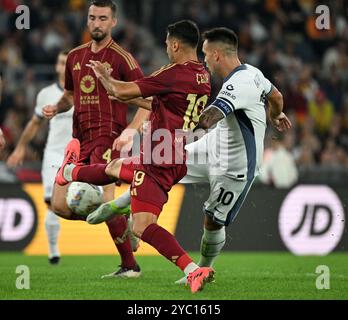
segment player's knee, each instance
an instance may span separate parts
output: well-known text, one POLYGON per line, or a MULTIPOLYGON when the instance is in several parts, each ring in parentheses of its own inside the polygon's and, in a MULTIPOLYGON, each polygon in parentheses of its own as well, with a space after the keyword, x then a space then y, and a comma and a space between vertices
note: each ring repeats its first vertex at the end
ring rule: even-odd
POLYGON ((206 215, 204 223, 205 229, 209 230, 210 231, 218 230, 224 227, 222 226, 224 225, 217 224, 211 217, 207 216, 206 215))
POLYGON ((62 211, 61 204, 59 200, 57 200, 54 196, 51 200, 51 209, 54 213, 58 213, 58 212, 62 211))
POLYGON ((118 178, 117 173, 119 167, 118 160, 112 160, 107 166, 105 170, 105 173, 110 177, 118 178))
POLYGON ((133 224, 132 231, 133 233, 136 237, 141 238, 142 235, 144 230, 145 230, 145 229, 138 226, 134 226, 133 224))
POLYGON ((66 203, 65 198, 56 197, 52 197, 51 202, 51 208, 55 215, 68 219, 71 213, 69 208, 68 208, 66 203))
POLYGON ((141 238, 144 231, 147 227, 148 225, 144 223, 133 223, 132 230, 133 233, 136 237, 141 238))

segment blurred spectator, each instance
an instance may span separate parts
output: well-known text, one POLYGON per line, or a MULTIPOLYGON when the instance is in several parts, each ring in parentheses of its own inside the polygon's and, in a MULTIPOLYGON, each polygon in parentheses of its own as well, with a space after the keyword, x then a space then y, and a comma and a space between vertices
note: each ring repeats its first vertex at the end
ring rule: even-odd
POLYGON ((289 188, 297 182, 298 178, 298 173, 295 161, 293 155, 285 148, 282 134, 277 137, 272 139, 272 148, 265 151, 264 162, 261 168, 260 173, 260 181, 265 184, 272 185, 277 188, 289 188))
POLYGON ((334 108, 331 102, 327 98, 325 94, 322 90, 318 90, 315 95, 315 99, 309 103, 309 112, 310 116, 314 119, 314 129, 320 136, 324 136, 329 130, 332 123, 334 112, 334 108))
POLYGON ((315 165, 316 162, 319 161, 319 156, 321 149, 321 142, 315 134, 314 131, 314 121, 311 117, 307 117, 305 122, 301 127, 299 135, 299 140, 298 138, 299 143, 294 149, 294 153, 296 161, 299 167, 306 168, 315 165))
POLYGON ((307 101, 311 101, 314 100, 316 92, 318 91, 319 87, 319 85, 317 81, 313 79, 313 75, 311 66, 310 65, 306 65, 302 68, 298 81, 298 88, 302 94, 303 94, 307 101))
POLYGON ((284 95, 284 103, 286 110, 289 110, 294 112, 296 116, 296 120, 300 125, 304 124, 308 114, 308 104, 307 100, 302 92, 300 85, 302 85, 294 80, 293 82, 289 83, 288 86, 283 93, 284 95))

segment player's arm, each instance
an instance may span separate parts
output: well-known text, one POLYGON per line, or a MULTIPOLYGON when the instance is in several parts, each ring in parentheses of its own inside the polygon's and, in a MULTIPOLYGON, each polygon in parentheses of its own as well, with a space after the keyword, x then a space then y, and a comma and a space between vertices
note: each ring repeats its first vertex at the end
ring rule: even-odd
POLYGON ((57 104, 53 105, 48 105, 43 108, 42 113, 45 118, 50 119, 54 117, 57 113, 60 113, 65 112, 71 109, 73 105, 73 91, 68 90, 64 90, 64 92, 57 104))
POLYGON ((133 100, 134 104, 142 108, 145 106, 145 109, 148 109, 148 104, 143 104, 141 100, 135 99, 141 97, 141 93, 140 89, 136 83, 132 82, 125 82, 114 79, 110 76, 111 77, 107 80, 101 80, 101 81, 103 85, 107 90, 110 96, 111 96, 122 102, 126 102, 130 100, 133 100))
MULTIPOLYGON (((133 119, 129 124, 126 129, 122 131, 121 135, 116 139, 115 140, 113 144, 113 149, 115 149, 119 151, 123 149, 128 152, 132 147, 133 143, 133 139, 134 137, 139 131, 144 122, 148 120, 151 112, 147 109, 139 108, 136 113, 133 119)), ((132 99, 130 103, 135 103, 132 99)), ((149 103, 144 101, 144 105, 145 104, 149 103)), ((143 99, 141 100, 145 100, 147 99, 143 99)))
POLYGON ((23 132, 22 133, 15 149, 8 158, 7 163, 8 166, 13 168, 17 166, 22 164, 25 154, 25 150, 29 142, 34 138, 40 127, 43 121, 43 118, 39 118, 38 116, 34 114, 31 119, 27 124, 23 132))
POLYGON ((124 102, 132 99, 137 98, 142 96, 140 89, 136 83, 132 82, 127 82, 121 81, 114 79, 111 75, 112 69, 106 67, 99 61, 90 60, 90 63, 86 65, 92 68, 96 76, 101 82, 104 87, 110 96, 120 101, 124 102))
POLYGON ((276 129, 280 131, 284 131, 291 128, 292 125, 290 120, 288 118, 283 111, 283 96, 275 86, 272 86, 271 92, 267 95, 267 99, 269 103, 270 107, 269 112, 269 117, 272 123, 276 129))
MULTIPOLYGON (((128 100, 122 101, 123 102, 137 106, 138 108, 145 109, 149 111, 153 110, 152 109, 152 97, 148 98, 136 98, 128 100)), ((113 100, 118 100, 113 96, 109 96, 110 99, 113 100)))
POLYGON ((205 130, 209 129, 213 126, 218 122, 224 118, 224 116, 220 110, 218 109, 213 105, 211 105, 202 113, 199 119, 199 122, 195 129, 196 130, 201 128, 205 130))

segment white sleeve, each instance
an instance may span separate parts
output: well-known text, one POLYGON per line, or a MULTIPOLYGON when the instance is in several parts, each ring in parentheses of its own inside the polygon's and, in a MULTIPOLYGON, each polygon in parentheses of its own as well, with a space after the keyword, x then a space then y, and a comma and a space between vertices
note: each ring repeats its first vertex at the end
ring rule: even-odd
POLYGON ((271 82, 261 73, 262 77, 261 78, 261 82, 263 86, 266 97, 267 96, 271 93, 273 86, 271 82))
POLYGON ((235 84, 229 81, 225 82, 215 100, 212 104, 212 106, 220 110, 226 118, 230 114, 236 110, 240 109, 245 108, 246 104, 247 94, 245 93, 242 85, 235 84))
POLYGON ((36 104, 34 112, 36 116, 40 117, 38 118, 43 118, 43 116, 42 111, 46 104, 47 104, 45 100, 45 94, 43 90, 41 90, 38 94, 36 100, 36 104))

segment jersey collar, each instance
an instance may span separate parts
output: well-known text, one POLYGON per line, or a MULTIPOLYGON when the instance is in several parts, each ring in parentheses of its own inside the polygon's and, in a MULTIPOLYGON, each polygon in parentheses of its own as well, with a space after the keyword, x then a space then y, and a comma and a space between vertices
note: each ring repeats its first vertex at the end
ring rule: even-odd
POLYGON ((232 71, 223 81, 224 83, 230 79, 235 73, 239 71, 246 70, 247 68, 245 64, 242 64, 240 65, 232 70, 232 71))

